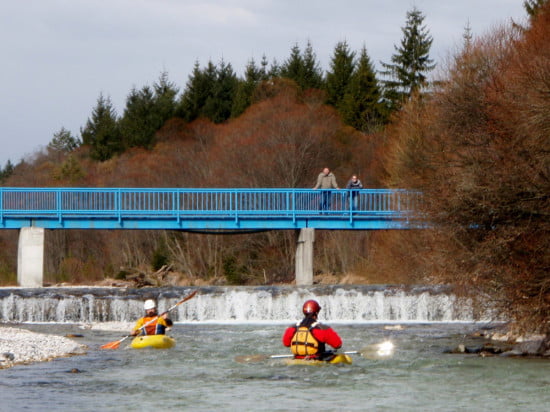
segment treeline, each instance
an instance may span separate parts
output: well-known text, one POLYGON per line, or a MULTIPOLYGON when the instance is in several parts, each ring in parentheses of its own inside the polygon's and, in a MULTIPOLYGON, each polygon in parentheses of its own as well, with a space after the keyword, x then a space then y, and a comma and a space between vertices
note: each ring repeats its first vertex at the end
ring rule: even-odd
MULTIPOLYGON (((301 91, 320 90, 324 92, 323 102, 337 109, 346 124, 362 132, 374 132, 387 123, 390 116, 415 91, 428 87, 427 76, 434 66, 429 56, 432 39, 423 23, 424 15, 414 7, 407 15, 404 37, 391 62, 383 64, 384 71, 377 73, 365 47, 358 52, 352 51, 346 41, 338 42, 334 49, 329 69, 324 73, 309 41, 303 50, 296 44, 291 50, 288 58, 280 64, 276 60, 270 64, 265 56, 258 65, 253 59, 246 66, 243 77, 238 77, 231 64, 222 60, 218 65, 210 61, 203 67, 196 63, 182 92, 164 71, 154 84, 132 89, 128 95, 123 113, 119 116, 108 96, 100 95, 87 121, 80 131, 81 137, 67 136, 71 144, 89 146, 89 155, 93 160, 104 161, 135 147, 150 149, 157 143, 156 134, 168 120, 176 118, 189 123, 200 118, 207 119, 218 125, 237 118, 252 104, 258 101, 257 88, 262 83, 285 79, 295 82, 301 91)), ((56 135, 65 134, 66 130, 62 128, 56 135)))

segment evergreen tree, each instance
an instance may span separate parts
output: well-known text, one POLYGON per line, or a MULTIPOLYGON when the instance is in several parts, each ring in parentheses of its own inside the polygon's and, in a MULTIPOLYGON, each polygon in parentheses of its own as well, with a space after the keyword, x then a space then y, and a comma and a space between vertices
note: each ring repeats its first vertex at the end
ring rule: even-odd
MULTIPOLYGON (((265 81, 269 79, 271 77, 270 74, 273 71, 268 69, 268 63, 269 65, 267 58, 264 53, 264 55, 262 56, 262 60, 260 64, 261 65, 260 70, 260 79, 261 81, 265 81)), ((275 60, 273 66, 272 64, 272 70, 273 68, 274 66, 277 67, 276 61, 275 60)))
POLYGON ((52 141, 48 144, 48 148, 51 150, 62 153, 69 153, 75 150, 81 143, 79 139, 72 136, 70 131, 62 127, 58 132, 53 135, 52 141))
POLYGON ((152 88, 145 86, 140 90, 133 89, 128 97, 124 114, 120 122, 123 139, 126 148, 133 147, 142 147, 150 150, 155 145, 155 134, 164 124, 168 119, 174 116, 176 109, 176 97, 178 90, 173 83, 169 82, 167 73, 163 72, 152 88))
POLYGON ((321 69, 311 45, 309 41, 303 55, 297 43, 292 47, 290 56, 281 67, 279 71, 279 76, 290 79, 296 82, 301 89, 304 90, 311 88, 320 88, 323 84, 323 78, 321 69))
POLYGON ((363 46, 356 69, 352 75, 340 105, 340 112, 345 123, 363 132, 372 132, 385 123, 385 116, 381 99, 381 92, 376 75, 374 67, 367 53, 366 47, 363 46))
POLYGON ((14 166, 9 159, 8 160, 4 168, 0 168, 0 183, 2 183, 13 174, 14 168, 14 166))
POLYGON ((176 98, 179 90, 174 83, 169 81, 167 72, 162 72, 157 83, 154 84, 155 113, 158 118, 158 122, 161 126, 169 119, 175 116, 176 110, 176 98))
POLYGON ((339 109, 340 104, 350 83, 355 67, 355 53, 350 50, 346 41, 337 43, 332 58, 331 57, 330 69, 327 73, 326 78, 327 103, 339 109))
MULTIPOLYGON (((282 77, 281 72, 281 67, 275 58, 272 62, 268 72, 267 73, 267 78, 270 79, 280 77, 282 77)), ((262 66, 267 67, 263 65, 265 64, 263 63, 267 64, 267 61, 262 60, 262 66)))
POLYGON ((384 86, 384 96, 390 111, 398 109, 405 100, 415 93, 420 92, 429 86, 427 79, 427 74, 436 67, 429 57, 429 53, 433 40, 425 26, 423 26, 424 16, 415 6, 411 11, 407 12, 407 21, 404 28, 402 28, 403 36, 400 47, 394 46, 396 51, 391 58, 391 63, 387 63, 381 62, 384 69, 381 73, 389 79, 383 82, 384 86))
POLYGON ((81 130, 82 144, 90 146, 90 156, 94 159, 102 161, 109 159, 114 155, 123 151, 122 137, 119 129, 117 115, 109 98, 104 98, 102 93, 97 101, 96 107, 93 109, 91 118, 88 119, 85 127, 81 130))
POLYGON ((187 121, 190 122, 201 116, 204 107, 208 98, 212 95, 216 79, 216 66, 209 60, 207 67, 201 70, 198 62, 196 62, 192 73, 189 77, 184 91, 181 97, 177 111, 177 115, 187 121))
POLYGON ((261 68, 257 67, 253 58, 247 65, 245 71, 245 80, 239 80, 232 108, 231 117, 237 117, 245 111, 250 106, 252 95, 258 84, 266 77, 265 66, 261 68))
POLYGON ((549 0, 524 0, 523 5, 527 13, 532 20, 538 13, 542 6, 546 4, 549 0))
POLYGON ((154 93, 150 86, 144 86, 141 90, 137 90, 134 86, 127 98, 124 113, 120 121, 120 127, 122 134, 125 149, 133 147, 137 147, 152 148, 154 134, 159 126, 154 121, 154 93))
POLYGON ((300 86, 303 90, 312 89, 321 89, 323 86, 323 77, 322 70, 314 52, 311 44, 309 40, 303 54, 303 64, 304 64, 302 77, 300 86))
POLYGON ((236 74, 234 72, 230 63, 226 63, 222 60, 220 66, 216 72, 216 78, 212 89, 204 105, 202 112, 205 116, 215 123, 220 123, 230 118, 231 112, 237 89, 238 81, 236 74))
POLYGON ((298 84, 300 84, 301 77, 304 70, 304 63, 301 55, 301 51, 297 43, 291 49, 291 53, 289 58, 283 64, 280 69, 280 76, 286 78, 293 80, 298 84))

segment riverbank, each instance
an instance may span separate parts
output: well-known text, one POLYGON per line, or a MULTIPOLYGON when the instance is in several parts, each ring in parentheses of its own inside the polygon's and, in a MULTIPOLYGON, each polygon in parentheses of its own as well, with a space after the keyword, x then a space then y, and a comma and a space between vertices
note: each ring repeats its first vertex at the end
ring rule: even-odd
POLYGON ((86 345, 79 344, 66 337, 33 332, 23 329, 0 326, 0 369, 8 368, 18 364, 26 364, 36 362, 48 361, 57 358, 85 354, 87 349, 86 345))

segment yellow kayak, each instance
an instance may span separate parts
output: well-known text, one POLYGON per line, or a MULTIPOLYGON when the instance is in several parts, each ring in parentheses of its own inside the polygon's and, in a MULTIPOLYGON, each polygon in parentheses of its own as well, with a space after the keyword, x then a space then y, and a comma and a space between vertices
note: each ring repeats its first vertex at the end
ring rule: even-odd
POLYGON ((172 338, 166 335, 148 335, 144 336, 139 336, 133 339, 130 346, 135 349, 140 349, 149 347, 159 349, 167 349, 172 347, 175 345, 176 341, 172 338))
POLYGON ((289 359, 285 359, 285 363, 288 365, 315 365, 338 364, 352 364, 352 359, 349 355, 345 354, 336 354, 334 357, 328 360, 304 359, 294 359, 296 358, 289 359))

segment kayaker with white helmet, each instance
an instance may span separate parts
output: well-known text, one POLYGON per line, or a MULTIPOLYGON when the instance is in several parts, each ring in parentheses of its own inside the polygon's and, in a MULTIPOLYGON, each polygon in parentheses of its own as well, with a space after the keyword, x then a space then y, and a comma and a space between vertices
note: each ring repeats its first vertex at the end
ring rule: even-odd
POLYGON ((145 317, 139 318, 131 333, 132 336, 143 335, 164 335, 168 327, 172 326, 173 322, 168 316, 168 312, 161 314, 159 317, 157 310, 157 306, 154 300, 149 299, 144 302, 145 317))
POLYGON ((342 339, 330 326, 322 324, 317 320, 319 312, 321 308, 318 302, 314 300, 307 300, 303 306, 303 311, 304 317, 302 321, 287 328, 281 340, 285 346, 290 347, 292 352, 297 359, 312 359, 329 360, 334 356, 334 352, 326 350, 326 343, 335 349, 342 347, 342 339))

